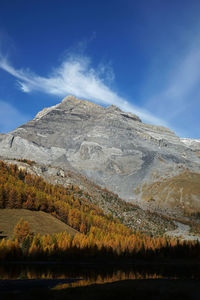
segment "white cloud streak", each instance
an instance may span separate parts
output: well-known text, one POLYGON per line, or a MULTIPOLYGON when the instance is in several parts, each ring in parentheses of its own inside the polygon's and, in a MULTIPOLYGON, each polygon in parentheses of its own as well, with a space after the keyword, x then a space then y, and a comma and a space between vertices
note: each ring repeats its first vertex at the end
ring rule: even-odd
POLYGON ((18 126, 22 125, 22 124, 27 122, 30 118, 30 117, 19 112, 16 108, 4 101, 0 101, 0 132, 2 133, 6 133, 10 131, 15 129, 18 126))
POLYGON ((26 93, 30 93, 33 91, 39 91, 48 94, 65 97, 70 94, 80 98, 84 98, 103 105, 108 105, 115 104, 123 110, 134 113, 140 116, 143 121, 154 124, 168 126, 165 122, 147 111, 129 103, 127 100, 121 97, 109 87, 108 83, 114 79, 114 75, 111 68, 102 65, 95 70, 91 65, 90 58, 83 56, 72 56, 67 59, 49 75, 45 77, 42 77, 27 70, 22 69, 18 70, 13 67, 4 57, 0 57, 0 68, 7 72, 16 78, 22 91, 26 93))
POLYGON ((198 112, 200 108, 200 45, 199 41, 193 41, 188 42, 187 50, 185 49, 181 53, 181 48, 179 58, 174 59, 174 63, 171 62, 163 64, 162 70, 164 74, 165 81, 155 86, 156 80, 160 83, 159 79, 160 73, 154 69, 154 82, 152 82, 154 86, 150 96, 148 89, 146 95, 144 95, 144 105, 148 111, 153 112, 162 119, 166 120, 178 135, 184 137, 190 137, 199 138, 199 124, 198 112))
POLYGON ((170 122, 180 117, 185 113, 189 106, 196 109, 197 105, 197 99, 200 95, 199 89, 200 83, 200 47, 193 46, 184 56, 180 57, 178 62, 174 65, 170 67, 168 66, 162 71, 169 72, 169 76, 165 83, 165 87, 160 91, 158 86, 151 97, 146 97, 150 99, 146 103, 146 107, 154 107, 157 114, 162 117, 165 116, 170 122), (165 115, 167 110, 167 116, 165 115))

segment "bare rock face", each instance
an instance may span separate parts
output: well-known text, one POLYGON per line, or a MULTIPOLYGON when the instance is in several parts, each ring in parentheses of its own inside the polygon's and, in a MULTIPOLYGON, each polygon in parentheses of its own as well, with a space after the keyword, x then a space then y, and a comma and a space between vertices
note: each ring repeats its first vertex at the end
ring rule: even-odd
POLYGON ((85 175, 94 182, 99 185, 104 186, 126 200, 132 201, 137 201, 142 205, 146 206, 146 189, 144 189, 144 185, 152 186, 153 183, 176 176, 187 169, 196 173, 200 172, 200 160, 197 149, 190 146, 178 137, 169 129, 159 126, 154 126, 142 123, 139 117, 131 113, 127 113, 122 111, 114 105, 105 108, 88 101, 76 99, 74 96, 68 96, 61 103, 41 111, 37 115, 34 119, 13 131, 8 134, 0 135, 0 155, 4 157, 13 158, 24 158, 36 161, 36 162, 48 164, 74 170, 85 175))
POLYGON ((181 141, 189 148, 193 149, 195 151, 200 151, 200 139, 195 139, 185 138, 181 138, 181 141))

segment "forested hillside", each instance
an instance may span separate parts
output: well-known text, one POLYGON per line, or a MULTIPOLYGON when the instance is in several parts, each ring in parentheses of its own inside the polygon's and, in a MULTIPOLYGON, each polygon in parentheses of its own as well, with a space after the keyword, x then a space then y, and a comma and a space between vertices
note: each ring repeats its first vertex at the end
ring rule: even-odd
POLYGON ((174 239, 170 239, 164 236, 156 238, 151 237, 132 230, 124 225, 110 214, 106 215, 96 206, 90 203, 90 195, 80 189, 76 186, 70 186, 67 188, 58 185, 56 186, 45 182, 41 177, 33 176, 22 170, 19 170, 16 165, 7 165, 1 161, 0 164, 0 208, 11 208, 26 209, 46 212, 56 217, 80 232, 73 237, 66 233, 42 236, 29 233, 21 240, 16 238, 12 241, 3 239, 0 244, 0 258, 5 259, 18 257, 31 259, 41 257, 55 258, 84 257, 134 257, 139 255, 139 257, 156 257, 169 255, 176 256, 185 255, 198 256, 200 252, 198 243, 180 243, 174 239))

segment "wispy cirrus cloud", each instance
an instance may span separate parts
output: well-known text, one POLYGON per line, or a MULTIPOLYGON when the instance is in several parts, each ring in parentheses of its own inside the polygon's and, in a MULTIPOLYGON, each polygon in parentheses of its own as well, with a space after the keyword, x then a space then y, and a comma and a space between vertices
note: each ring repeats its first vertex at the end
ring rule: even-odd
POLYGON ((81 55, 83 56, 70 56, 66 59, 56 68, 50 74, 45 77, 40 76, 28 70, 22 69, 15 69, 6 58, 0 56, 0 68, 7 72, 16 78, 21 90, 26 93, 30 93, 34 91, 39 91, 48 94, 65 97, 67 95, 71 94, 77 97, 88 99, 100 104, 107 105, 114 104, 126 111, 132 112, 140 116, 144 122, 168 126, 165 122, 146 110, 131 104, 130 102, 123 98, 110 88, 109 84, 114 78, 114 74, 112 68, 109 66, 101 65, 95 69, 92 66, 90 59, 88 57, 81 55))
POLYGON ((15 107, 8 103, 0 100, 0 132, 6 133, 14 129, 22 124, 27 122, 31 118, 27 115, 25 115, 19 112, 15 107))
POLYGON ((168 108, 175 111, 174 115, 180 111, 174 108, 179 106, 179 104, 187 103, 187 98, 195 88, 199 86, 200 80, 200 48, 196 48, 192 49, 183 57, 179 61, 176 65, 173 65, 173 71, 170 72, 170 75, 163 90, 159 91, 159 86, 158 89, 158 94, 155 93, 151 100, 154 99, 160 99, 160 101, 157 101, 159 105, 157 108, 163 112, 163 107, 165 110, 164 101, 170 106, 168 108))
MULTIPOLYGON (((184 125, 185 119, 191 114, 200 108, 200 104, 198 100, 200 93, 200 47, 190 45, 190 49, 178 58, 174 65, 168 65, 163 68, 163 72, 168 73, 165 83, 161 89, 158 84, 151 94, 147 91, 142 108, 133 104, 122 97, 110 87, 110 83, 114 80, 114 72, 110 65, 101 64, 96 68, 92 67, 91 59, 83 55, 72 55, 67 58, 51 72, 45 76, 40 76, 29 70, 23 69, 17 69, 4 57, 0 54, 0 68, 12 75, 18 83, 20 89, 25 93, 30 93, 34 91, 38 91, 44 93, 64 97, 70 94, 93 101, 100 104, 107 105, 114 104, 126 111, 132 112, 140 116, 144 122, 171 127, 181 136, 192 136, 191 131, 198 136, 198 132, 194 132, 196 125, 192 119, 187 125, 184 125)), ((154 76, 159 78, 159 74, 154 73, 154 76)))
MULTIPOLYGON (((196 129, 198 125, 195 118, 189 118, 189 116, 195 115, 200 108, 200 100, 199 102, 200 94, 200 44, 198 43, 191 42, 187 50, 184 51, 173 64, 170 62, 163 67, 163 71, 167 76, 162 88, 158 84, 156 87, 151 93, 144 96, 146 98, 145 107, 151 111, 153 107, 155 114, 164 119, 174 127, 179 135, 199 135, 196 129)), ((159 79, 159 74, 155 71, 154 77, 159 79)))

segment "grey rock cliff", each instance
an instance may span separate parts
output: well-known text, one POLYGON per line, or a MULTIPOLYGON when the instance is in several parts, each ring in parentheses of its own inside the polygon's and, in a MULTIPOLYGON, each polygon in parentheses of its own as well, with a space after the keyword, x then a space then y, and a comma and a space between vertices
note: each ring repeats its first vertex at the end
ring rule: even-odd
POLYGON ((0 135, 0 155, 9 158, 26 158, 40 163, 44 163, 63 167, 61 168, 71 169, 83 174, 98 184, 107 188, 126 200, 137 200, 142 204, 142 188, 143 184, 151 184, 161 178, 166 178, 177 175, 187 168, 193 172, 200 172, 200 159, 196 150, 178 137, 169 129, 159 126, 154 126, 142 123, 139 117, 131 113, 127 113, 122 111, 114 105, 105 108, 88 101, 83 100, 79 100, 72 96, 68 96, 61 103, 41 111, 37 115, 34 119, 13 131, 8 134, 0 135))

